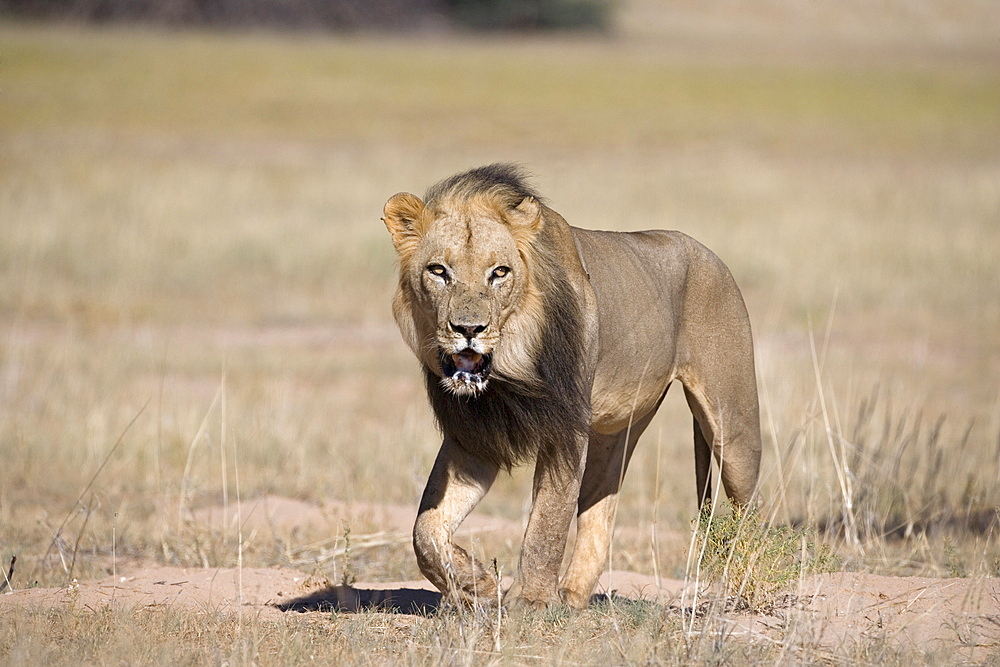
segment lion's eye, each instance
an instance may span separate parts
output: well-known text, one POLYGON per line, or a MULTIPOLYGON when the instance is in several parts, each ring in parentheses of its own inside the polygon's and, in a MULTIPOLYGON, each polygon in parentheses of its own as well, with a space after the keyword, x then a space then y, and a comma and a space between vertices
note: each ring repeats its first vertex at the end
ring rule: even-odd
POLYGON ((447 279, 448 275, 447 269, 443 265, 437 264, 430 264, 427 268, 428 272, 435 276, 442 278, 447 279))
POLYGON ((491 278, 493 280, 501 279, 507 276, 511 271, 510 267, 503 266, 499 266, 494 269, 492 273, 491 278))

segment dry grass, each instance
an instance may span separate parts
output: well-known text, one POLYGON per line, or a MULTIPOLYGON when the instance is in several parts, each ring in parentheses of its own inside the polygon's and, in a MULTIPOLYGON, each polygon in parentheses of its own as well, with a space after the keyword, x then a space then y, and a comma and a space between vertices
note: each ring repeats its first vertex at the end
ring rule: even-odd
MULTIPOLYGON (((675 8, 669 25, 647 20, 653 4, 639 4, 624 17, 630 40, 391 39, 173 33, 0 24, 0 561, 18 554, 15 586, 55 585, 103 574, 111 557, 213 565, 286 563, 290 548, 332 536, 278 531, 244 536, 196 527, 187 517, 192 507, 273 493, 310 500, 339 498, 415 504, 437 445, 416 369, 389 317, 393 256, 379 217, 384 199, 475 164, 498 160, 524 161, 559 211, 580 226, 625 229, 663 226, 687 231, 720 253, 743 287, 756 330, 767 455, 762 496, 767 517, 821 531, 850 568, 890 573, 993 575, 1000 570, 996 508, 1000 503, 1000 269, 1000 59, 992 4, 926 2, 930 22, 888 2, 879 10, 847 5, 828 34, 812 23, 823 17, 775 0, 754 16, 714 21, 715 9, 675 8), (861 25, 895 25, 891 40, 861 25)), ((405 622, 377 615, 272 625, 223 618, 77 610, 0 619, 0 654, 13 663, 100 661, 286 663, 338 656, 358 644, 377 652, 357 661, 477 663, 494 660, 489 623, 455 617, 405 622)), ((828 656, 703 633, 696 638, 659 611, 631 608, 632 625, 607 624, 608 609, 521 621, 506 628, 503 657, 515 662, 828 660, 828 656)), ((687 555, 675 535, 688 533, 695 508, 688 418, 679 396, 671 396, 637 452, 622 503, 614 566, 684 576, 687 555)), ((354 557, 356 576, 386 579, 417 575, 408 546, 387 544, 354 557)), ((520 519, 528 493, 523 472, 497 484, 482 511, 520 519)), ((905 662, 893 649, 871 642, 844 648, 839 660, 905 662)), ((486 536, 476 547, 513 572, 518 544, 486 536)))

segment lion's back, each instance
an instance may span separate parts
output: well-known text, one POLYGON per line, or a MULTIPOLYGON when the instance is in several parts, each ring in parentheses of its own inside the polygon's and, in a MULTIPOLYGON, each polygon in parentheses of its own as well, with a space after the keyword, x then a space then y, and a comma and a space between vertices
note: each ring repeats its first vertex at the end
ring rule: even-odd
POLYGON ((681 232, 658 230, 636 232, 609 232, 574 228, 573 231, 583 264, 598 299, 599 314, 602 324, 617 321, 636 323, 652 318, 676 319, 681 314, 674 311, 673 305, 679 302, 690 263, 694 240, 681 232))
POLYGON ((739 329, 749 326, 743 301, 728 269, 712 251, 688 235, 678 231, 607 232, 573 228, 573 232, 581 258, 597 299, 599 350, 594 386, 595 429, 612 431, 618 429, 634 408, 639 413, 654 407, 660 395, 655 392, 646 396, 646 405, 633 405, 639 387, 666 387, 677 374, 679 364, 689 356, 689 351, 708 320, 727 322, 739 329))
POLYGON ((702 302, 713 292, 729 296, 738 292, 729 270, 718 256, 698 241, 682 232, 669 230, 650 230, 634 232, 613 232, 572 228, 585 269, 598 298, 602 318, 623 319, 633 324, 650 319, 667 318, 672 325, 686 315, 680 309, 693 297, 702 302))

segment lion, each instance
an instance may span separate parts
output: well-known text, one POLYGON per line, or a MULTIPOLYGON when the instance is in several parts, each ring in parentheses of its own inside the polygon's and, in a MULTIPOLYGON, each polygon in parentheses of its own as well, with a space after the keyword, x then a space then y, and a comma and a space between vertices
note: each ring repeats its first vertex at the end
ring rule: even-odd
POLYGON ((497 578, 453 541, 454 532, 487 492, 500 472, 534 459, 533 498, 514 583, 502 599, 509 607, 587 606, 608 557, 618 494, 634 447, 675 379, 680 382, 693 416, 696 489, 700 504, 711 496, 710 470, 713 453, 726 494, 737 504, 748 503, 756 490, 761 454, 759 412, 750 319, 741 294, 727 266, 705 246, 678 231, 606 232, 572 227, 543 201, 516 165, 495 164, 460 173, 429 188, 423 200, 410 193, 395 194, 385 205, 383 219, 398 255, 399 281, 391 307, 403 338, 421 363, 429 402, 444 439, 421 497, 412 542, 420 570, 444 594, 465 604, 498 599, 497 578), (573 514, 577 516, 577 539, 567 571, 559 578, 573 514))

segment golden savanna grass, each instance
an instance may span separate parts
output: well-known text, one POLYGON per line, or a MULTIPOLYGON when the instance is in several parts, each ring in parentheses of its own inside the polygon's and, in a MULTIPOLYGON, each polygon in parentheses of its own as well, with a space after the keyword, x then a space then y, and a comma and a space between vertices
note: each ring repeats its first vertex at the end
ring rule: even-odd
MULTIPOLYGON (((573 225, 607 229, 676 228, 697 237, 727 261, 744 293, 755 329, 765 445, 761 514, 770 522, 812 532, 834 550, 842 568, 885 574, 1000 576, 1000 264, 1000 18, 991 2, 935 2, 919 16, 901 2, 806 8, 774 0, 756 11, 723 3, 633 3, 617 35, 588 38, 389 37, 175 32, 0 22, 0 562, 18 555, 13 587, 55 586, 98 577, 128 561, 216 567, 288 564, 326 534, 272 530, 243 535, 190 520, 197 508, 272 494, 312 501, 353 500, 415 505, 438 444, 416 366, 389 316, 395 256, 379 217, 385 199, 480 163, 517 160, 530 168, 538 188, 573 225)), ((314 659, 414 663, 706 661, 912 662, 914 653, 871 637, 830 652, 713 635, 710 616, 698 634, 654 604, 625 602, 510 621, 495 652, 492 619, 460 614, 408 619, 372 613, 272 621, 137 610, 20 611, 0 617, 0 655, 6 663, 159 662, 293 664, 314 659)), ((679 395, 671 395, 637 451, 624 487, 613 566, 684 578, 695 504, 689 418, 679 395)), ((295 565, 319 576, 398 580, 419 576, 408 544, 357 541, 348 557, 295 565)), ((524 471, 499 482, 477 512, 521 519, 529 493, 524 471)), ((519 543, 485 534, 474 548, 513 573, 519 543)))

